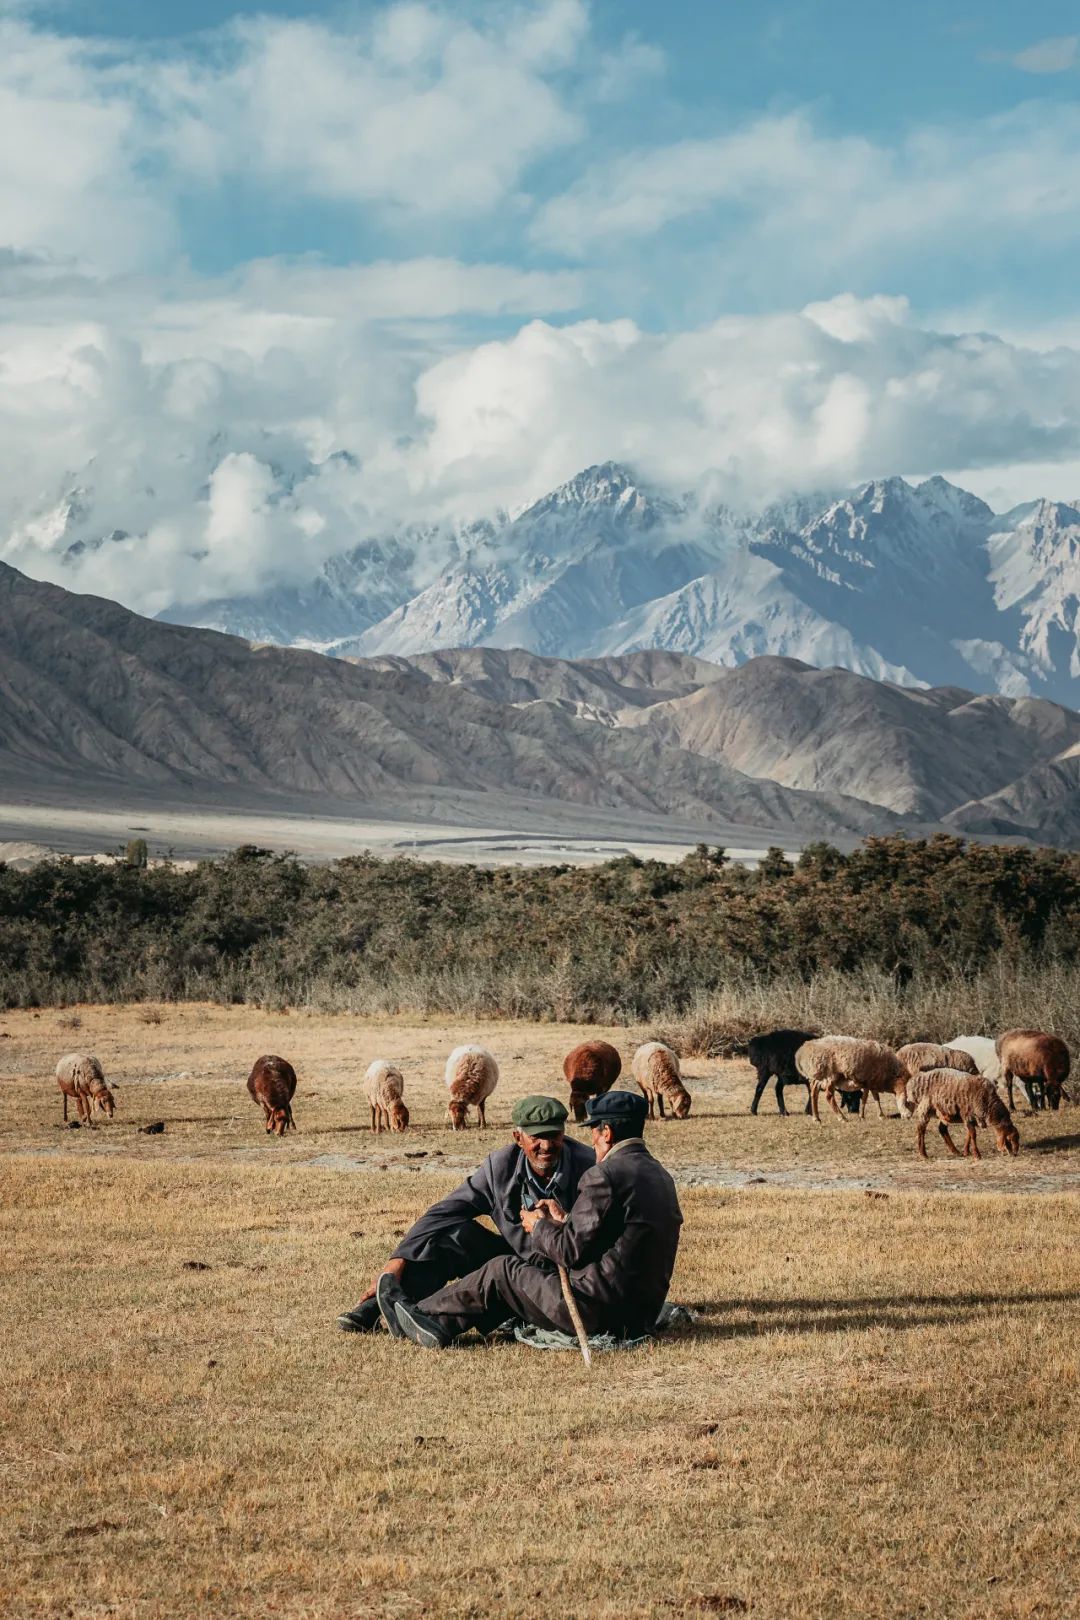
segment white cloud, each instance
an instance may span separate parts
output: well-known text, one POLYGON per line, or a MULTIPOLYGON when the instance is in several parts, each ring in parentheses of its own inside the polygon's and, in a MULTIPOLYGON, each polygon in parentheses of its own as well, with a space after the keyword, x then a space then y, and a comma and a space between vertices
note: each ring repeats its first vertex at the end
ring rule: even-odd
POLYGON ((422 523, 520 505, 592 463, 613 457, 678 490, 696 487, 733 503, 757 503, 793 489, 833 487, 876 475, 966 469, 997 494, 1023 489, 1027 465, 1066 468, 1069 484, 1042 490, 1068 497, 1080 451, 1080 351, 1034 352, 982 334, 942 334, 919 325, 902 300, 843 298, 790 313, 724 319, 698 330, 657 336, 627 321, 528 322, 510 337, 470 345, 452 328, 350 318, 344 295, 334 318, 306 315, 264 272, 262 303, 254 295, 261 278, 206 301, 189 298, 172 311, 102 302, 99 320, 56 317, 13 328, 0 371, 0 428, 11 473, 0 492, 0 553, 25 571, 152 610, 312 577, 326 557, 408 521, 422 523), (63 553, 78 540, 90 545, 73 558, 63 553))
POLYGON ((1069 70, 1076 66, 1080 36, 1069 35, 1043 39, 1007 58, 1015 67, 1027 72, 1037 74, 1053 74, 1069 70))
POLYGON ((1005 233, 1035 229, 1049 242, 1073 242, 1080 236, 1080 107, 1037 104, 968 125, 918 127, 892 147, 859 136, 823 134, 806 112, 759 118, 725 135, 625 154, 587 170, 569 189, 542 205, 530 228, 535 243, 580 258, 629 240, 652 238, 676 221, 709 214, 721 221, 717 271, 771 283, 779 276, 818 270, 844 275, 853 263, 862 273, 956 251, 999 246, 1005 233))
POLYGON ((141 92, 158 122, 153 141, 166 164, 197 184, 213 183, 228 176, 287 186, 294 193, 341 202, 379 205, 411 216, 478 215, 497 206, 513 194, 531 161, 582 136, 584 125, 560 92, 558 76, 573 61, 587 29, 587 13, 582 0, 551 0, 494 7, 474 23, 442 7, 409 2, 376 13, 369 25, 345 29, 324 21, 259 17, 240 20, 219 36, 210 59, 188 53, 148 74, 140 67, 141 92))

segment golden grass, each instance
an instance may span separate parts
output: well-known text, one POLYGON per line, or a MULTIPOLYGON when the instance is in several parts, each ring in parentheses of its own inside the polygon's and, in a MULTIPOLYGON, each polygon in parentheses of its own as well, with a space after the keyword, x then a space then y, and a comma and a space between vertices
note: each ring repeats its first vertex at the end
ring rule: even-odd
MULTIPOLYGON (((822 1175, 865 1163, 877 1144, 890 1193, 683 1189, 686 1230, 672 1295, 705 1307, 693 1332, 639 1354, 600 1358, 590 1375, 575 1356, 472 1344, 435 1356, 386 1339, 341 1336, 333 1325, 417 1211, 503 1136, 511 1099, 553 1077, 580 1030, 557 1027, 402 1025, 182 1007, 147 1025, 136 1010, 85 1008, 75 1042, 48 1011, 0 1018, 0 1281, 5 1337, 0 1399, 0 1612, 20 1616, 450 1616, 628 1616, 748 1612, 760 1617, 1057 1617, 1076 1612, 1080 1438, 1080 1219, 1074 1195, 1022 1196, 1069 1147, 1023 1153, 1014 1166, 914 1166, 910 1126, 748 1118, 749 1072, 744 1065, 690 1063, 699 1117, 651 1132, 653 1148, 673 1166, 754 1163, 822 1175), (441 1058, 456 1040, 478 1036, 499 1053, 505 1075, 490 1112, 498 1129, 454 1138, 439 1124, 441 1058), (121 1083, 117 1119, 95 1131, 61 1132, 50 1067, 72 1044, 91 1046, 121 1083), (242 1085, 252 1058, 265 1049, 291 1057, 301 1071, 295 1138, 268 1140, 242 1085), (358 1076, 380 1052, 403 1060, 417 1131, 372 1143, 358 1076), (992 1186, 1016 1169, 1015 1192, 956 1195, 899 1190, 909 1164, 920 1185, 992 1186), (165 1136, 139 1136, 137 1124, 166 1119, 165 1136), (378 1174, 332 1168, 356 1160, 378 1174)), ((1026 1140, 1066 1143, 1076 1114, 1020 1121, 1026 1140)))

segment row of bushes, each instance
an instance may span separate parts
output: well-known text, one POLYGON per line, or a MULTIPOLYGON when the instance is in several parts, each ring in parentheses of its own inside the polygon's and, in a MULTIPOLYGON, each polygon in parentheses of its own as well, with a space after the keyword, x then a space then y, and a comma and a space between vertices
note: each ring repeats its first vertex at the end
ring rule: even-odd
POLYGON ((84 1001, 212 999, 352 1011, 621 1022, 710 1019, 716 1007, 734 1028, 746 1021, 734 1003, 762 1008, 760 1022, 781 1022, 780 1005, 805 1019, 824 996, 866 1003, 866 1017, 916 1019, 914 1008, 947 996, 1003 1003, 1018 984, 1080 981, 1080 854, 974 844, 941 835, 929 840, 872 838, 848 856, 827 845, 811 845, 794 866, 773 849, 753 873, 703 846, 676 865, 624 857, 595 868, 474 868, 359 856, 317 868, 249 846, 189 869, 48 861, 22 872, 0 866, 0 1002, 9 1006, 84 1001))

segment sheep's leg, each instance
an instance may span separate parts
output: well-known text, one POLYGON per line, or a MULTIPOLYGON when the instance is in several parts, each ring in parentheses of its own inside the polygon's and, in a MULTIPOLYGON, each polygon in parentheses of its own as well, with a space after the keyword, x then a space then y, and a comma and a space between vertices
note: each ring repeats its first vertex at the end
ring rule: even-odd
POLYGON ((68 1098, 66 1092, 62 1092, 63 1114, 63 1119, 66 1124, 68 1118, 68 1098))
POLYGON ((976 1160, 982 1159, 978 1148, 976 1127, 973 1121, 967 1121, 967 1137, 965 1143, 965 1156, 969 1154, 976 1160))
POLYGON ((944 1120, 939 1120, 938 1125, 938 1129, 949 1152, 956 1157, 962 1157, 951 1136, 948 1125, 944 1120))
POLYGON ((479 1129, 486 1129, 486 1099, 481 1099, 477 1106, 479 1121, 479 1129))
POLYGON ((369 1101, 370 1121, 370 1130, 373 1134, 377 1133, 376 1118, 376 1109, 375 1104, 369 1101))
POLYGON ((658 1090, 656 1094, 657 1104, 659 1111, 659 1116, 662 1121, 665 1117, 664 1100, 664 1096, 663 1092, 658 1090))
POLYGON ((808 1095, 804 1112, 808 1115, 811 1114, 811 1090, 810 1083, 806 1081, 798 1083, 805 1083, 807 1086, 808 1095))
POLYGON ((861 1120, 865 1119, 866 1109, 869 1093, 865 1088, 860 1092, 860 1099, 859 1116, 861 1120))
POLYGON ((926 1148, 925 1141, 928 1124, 928 1119, 922 1118, 918 1121, 917 1134, 917 1151, 918 1155, 925 1159, 928 1159, 928 1154, 926 1148))
POLYGON ((836 1100, 835 1091, 835 1087, 831 1081, 826 1084, 826 1098, 834 1113, 846 1123, 845 1117, 836 1100))
POLYGON ((1010 1070, 1006 1069, 1003 1077, 1005 1082, 1010 1113, 1015 1110, 1014 1089, 1014 1076, 1010 1070))
POLYGON ((885 1118, 880 1092, 876 1092, 874 1093, 878 1108, 880 1118, 885 1118))
MULTIPOLYGON (((758 1071, 757 1083, 750 1109, 751 1115, 756 1115, 761 1097, 771 1075, 767 1069, 764 1073, 758 1071)), ((776 1085, 776 1094, 780 1112, 784 1113, 782 1094, 782 1082, 777 1076, 776 1085)))
POLYGON ((817 1081, 810 1083, 810 1099, 812 1116, 817 1123, 821 1123, 819 1109, 819 1095, 820 1087, 817 1081))

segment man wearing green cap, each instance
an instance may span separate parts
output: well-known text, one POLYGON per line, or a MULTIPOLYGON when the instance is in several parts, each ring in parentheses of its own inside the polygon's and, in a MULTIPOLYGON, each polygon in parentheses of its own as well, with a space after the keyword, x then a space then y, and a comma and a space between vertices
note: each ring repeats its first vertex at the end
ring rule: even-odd
MULTIPOLYGON (((522 1212, 534 1209, 545 1199, 567 1209, 574 1205, 581 1177, 596 1163, 594 1150, 565 1135, 567 1108, 555 1098, 532 1094, 518 1101, 512 1109, 513 1143, 492 1152, 455 1192, 431 1206, 406 1233, 379 1275, 390 1274, 415 1298, 422 1298, 499 1256, 514 1254, 553 1273, 554 1265, 539 1254, 522 1224, 522 1212), (478 1216, 488 1216, 499 1230, 495 1233, 477 1223, 478 1216)), ((344 1331, 373 1331, 381 1316, 375 1297, 378 1275, 355 1307, 337 1318, 344 1331)))

